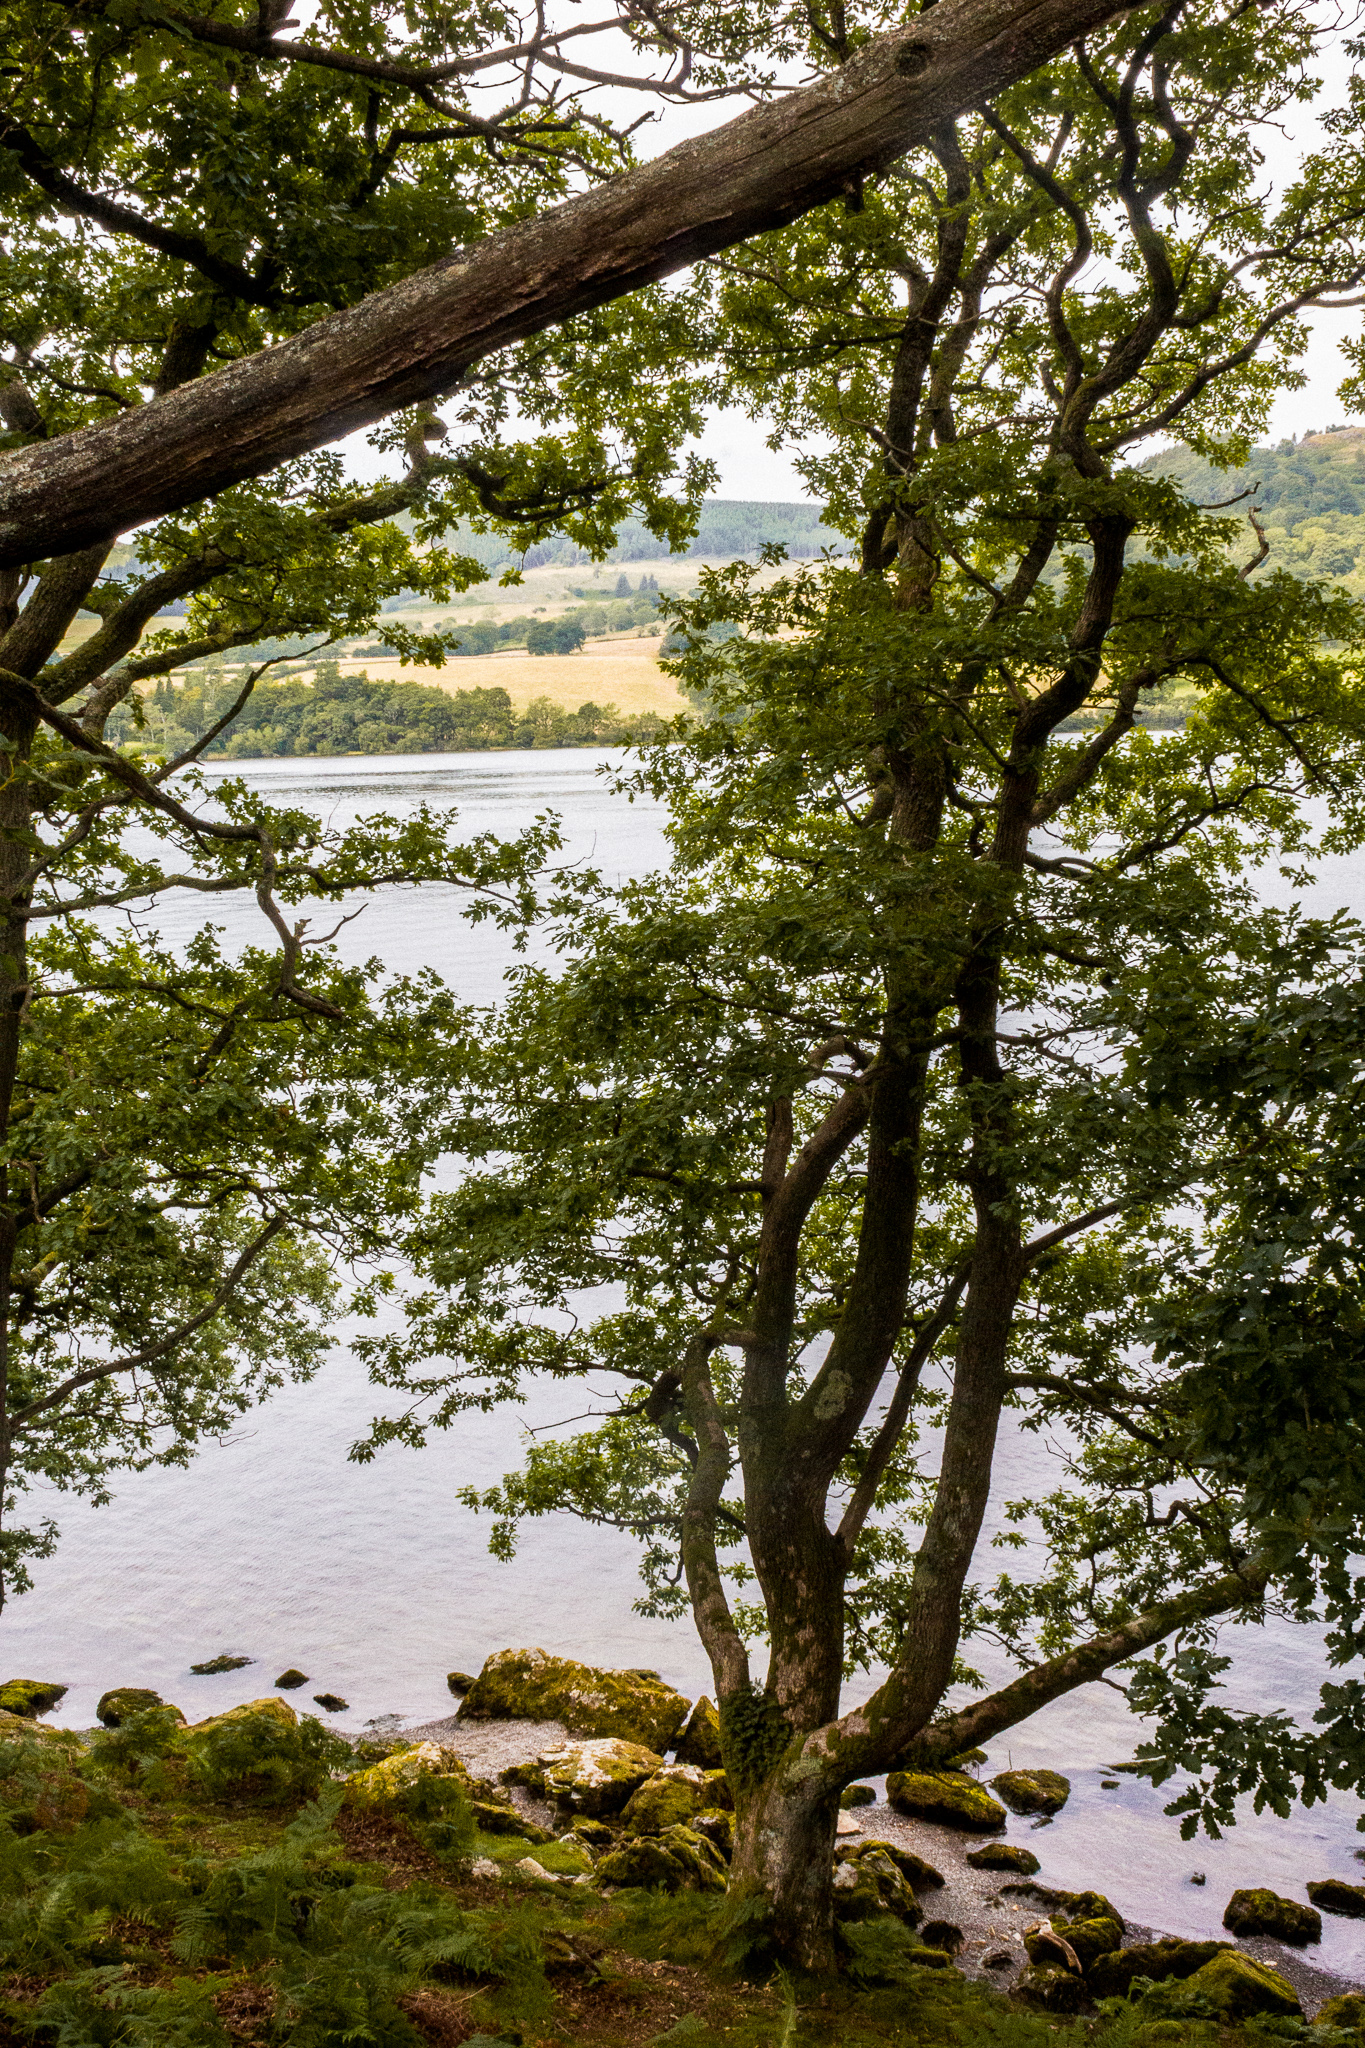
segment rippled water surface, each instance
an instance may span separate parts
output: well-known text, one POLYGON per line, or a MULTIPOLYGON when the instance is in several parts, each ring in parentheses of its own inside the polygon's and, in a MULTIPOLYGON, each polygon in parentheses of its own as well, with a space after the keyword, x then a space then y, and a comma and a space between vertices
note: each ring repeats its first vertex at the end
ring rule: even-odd
MULTIPOLYGON (((421 1454, 393 1447, 363 1468, 345 1458, 372 1413, 373 1393, 344 1348, 311 1387, 286 1390, 184 1470, 129 1476, 105 1510, 57 1502, 63 1537, 55 1557, 37 1568, 35 1591, 3 1616, 5 1673, 65 1680, 72 1688, 56 1719, 88 1727, 99 1692, 115 1683, 153 1685, 195 1717, 268 1690, 276 1672, 293 1663, 351 1704, 345 1727, 391 1712, 425 1721, 450 1710, 445 1671, 476 1668, 493 1648, 530 1643, 604 1664, 651 1664, 688 1693, 708 1688, 707 1666, 689 1624, 649 1622, 631 1613, 637 1587, 631 1543, 563 1517, 529 1527, 515 1562, 498 1565, 486 1553, 486 1529, 452 1498, 460 1484, 491 1482, 517 1459, 523 1429, 567 1418, 576 1405, 564 1391, 539 1390, 524 1409, 467 1419, 421 1454), (253 1667, 221 1678, 191 1678, 188 1667, 223 1650, 252 1656, 253 1667)), ((1074 1793, 1064 1813, 1040 1830, 1015 1819, 1009 1833, 1038 1850, 1050 1881, 1104 1888, 1130 1918, 1189 1935, 1215 1932, 1230 1889, 1255 1882, 1300 1895, 1304 1879, 1334 1874, 1361 1881, 1355 1802, 1340 1797, 1286 1821, 1249 1815, 1226 1841, 1182 1844, 1158 1794, 1128 1778, 1102 1790, 1103 1767, 1129 1755, 1136 1729, 1114 1691, 1098 1686, 1054 1706, 992 1750, 991 1765, 1046 1763, 1071 1775, 1074 1793)), ((562 816, 569 856, 590 861, 615 879, 648 871, 664 850, 659 812, 608 791, 596 752, 250 762, 232 770, 280 801, 308 805, 336 821, 422 803, 459 805, 462 832, 512 833, 544 810, 562 816)), ((463 921, 457 891, 428 887, 385 893, 339 936, 347 958, 381 957, 396 972, 430 964, 469 1000, 495 999, 509 949, 498 933, 463 921)), ((1319 1668, 1304 1634, 1274 1623, 1227 1633, 1238 1654, 1226 1698, 1234 1706, 1312 1712, 1319 1668)), ((999 1504, 1056 1475, 1058 1448, 1016 1432, 1004 1439, 996 1478, 999 1504)), ((1357 862, 1324 863, 1311 907, 1365 909, 1365 869, 1357 862)), ((1365 1924, 1329 1920, 1315 1962, 1365 1977, 1365 1924)), ((259 935, 255 908, 214 902, 213 915, 233 941, 259 935)), ((155 918, 166 938, 184 939, 201 917, 200 905, 166 903, 155 918)))

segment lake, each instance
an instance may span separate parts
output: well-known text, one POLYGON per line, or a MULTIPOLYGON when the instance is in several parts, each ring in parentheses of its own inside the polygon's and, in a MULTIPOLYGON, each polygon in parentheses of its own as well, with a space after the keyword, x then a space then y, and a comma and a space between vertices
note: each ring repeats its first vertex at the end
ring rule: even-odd
MULTIPOLYGON (((467 1418, 420 1454, 392 1446, 363 1468, 345 1456, 373 1413, 374 1393, 344 1346, 311 1387, 286 1389, 183 1470, 155 1470, 125 1478, 108 1508, 54 1500, 63 1533, 55 1557, 35 1568, 35 1591, 5 1612, 3 1674, 66 1681, 71 1690, 53 1720, 89 1727, 99 1693, 113 1684, 152 1685, 194 1719, 269 1691, 275 1674, 294 1663, 310 1675, 308 1691, 341 1693, 351 1707, 337 1722, 349 1730, 388 1714, 425 1722, 452 1710, 444 1673, 476 1670, 493 1649, 527 1644, 609 1665, 652 1665, 689 1695, 709 1689, 709 1671, 690 1624, 648 1621, 635 1614, 634 1546, 625 1537, 559 1517, 529 1527, 510 1565, 489 1558, 486 1525, 453 1501, 459 1485, 490 1483, 517 1460, 523 1429, 567 1420, 578 1405, 569 1389, 539 1389, 523 1409, 467 1418), (222 1677, 190 1677, 189 1665, 225 1651, 251 1656, 253 1666, 222 1677)), ((1129 1756, 1138 1731, 1117 1693, 1098 1685, 1052 1707, 991 1749, 991 1766, 1050 1764, 1073 1779, 1069 1806, 1041 1831, 1012 1819, 1009 1834, 1038 1850, 1049 1882, 1105 1889, 1128 1917, 1180 1934, 1215 1935, 1230 1890, 1257 1882, 1299 1896, 1304 1879, 1334 1875, 1361 1881, 1355 1801, 1340 1796, 1284 1821, 1250 1814, 1225 1841, 1182 1844, 1158 1793, 1125 1777, 1113 1791, 1100 1788, 1105 1766, 1129 1756)), ((602 775, 606 754, 580 751, 247 762, 228 770, 281 801, 311 807, 334 821, 420 803, 459 806, 463 831, 511 834, 542 810, 561 814, 571 857, 592 861, 614 880, 646 872, 663 854, 661 815, 650 803, 612 795, 602 775)), ((456 890, 430 886, 387 892, 338 938, 347 959, 380 955, 395 972, 431 965, 466 999, 494 1000, 510 952, 500 933, 464 922, 456 890)), ((1235 1707, 1312 1713, 1318 1670, 1307 1634, 1274 1622, 1226 1632, 1237 1658, 1225 1699, 1235 1707)), ((996 1481, 998 1503, 1032 1489, 1063 1448, 1015 1430, 1003 1437, 996 1481)), ((1365 1979, 1365 1924, 1328 1919, 1313 1962, 1365 1979)), ((1322 863, 1312 908, 1365 907, 1365 865, 1354 859, 1322 863)), ((255 906, 214 901, 212 914, 230 942, 261 934, 255 906)), ((203 914, 198 903, 166 902, 154 919, 167 939, 186 939, 203 914)), ((847 1705, 871 1688, 866 1679, 848 1687, 847 1705)), ((1265 894, 1282 898, 1286 885, 1274 876, 1265 894)))

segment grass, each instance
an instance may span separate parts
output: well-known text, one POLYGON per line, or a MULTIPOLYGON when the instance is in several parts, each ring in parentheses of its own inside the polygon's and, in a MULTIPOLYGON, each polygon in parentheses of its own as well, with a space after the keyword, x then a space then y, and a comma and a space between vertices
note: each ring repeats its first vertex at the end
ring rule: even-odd
POLYGON ((217 1753, 162 1726, 143 1739, 97 1742, 92 1750, 52 1733, 0 1741, 0 2048, 424 2048, 841 2048, 1259 2048, 1296 2040, 1317 2048, 1345 2048, 1353 2036, 1282 2022, 1231 2030, 1203 2020, 1154 2020, 1139 2004, 1072 2021, 1025 2010, 952 1970, 909 1967, 894 1938, 858 1943, 853 1978, 814 1983, 778 1975, 754 1983, 715 1964, 727 1935, 725 1898, 627 1891, 605 1899, 589 1886, 547 1885, 512 1867, 528 1855, 546 1869, 576 1869, 576 1851, 515 1836, 472 1835, 468 1815, 426 1805, 413 1818, 346 1807, 338 1774, 355 1762, 333 1736, 311 1746, 275 1733, 267 1750, 217 1753), (488 1858, 499 1874, 473 1875, 474 1860, 488 1858))

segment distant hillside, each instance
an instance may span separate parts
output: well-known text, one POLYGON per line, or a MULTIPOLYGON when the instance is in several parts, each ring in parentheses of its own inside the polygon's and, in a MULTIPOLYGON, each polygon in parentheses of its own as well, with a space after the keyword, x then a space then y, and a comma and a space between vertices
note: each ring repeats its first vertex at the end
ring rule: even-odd
MULTIPOLYGON (((823 506, 813 503, 710 499, 703 503, 697 534, 687 551, 688 555, 729 558, 754 554, 764 542, 779 541, 795 559, 817 556, 824 547, 847 545, 822 522, 823 506)), ((616 544, 606 558, 612 563, 669 559, 669 548, 635 519, 623 523, 616 544)), ((449 543, 472 555, 490 570, 505 566, 514 558, 507 542, 500 537, 463 532, 449 543)), ((525 567, 537 567, 549 564, 572 566, 589 562, 585 551, 561 536, 532 547, 525 556, 525 567)))
MULTIPOLYGON (((1279 566, 1301 575, 1340 581, 1355 594, 1365 596, 1365 427, 1342 427, 1306 435, 1302 440, 1255 451, 1250 462, 1240 469, 1218 471, 1187 450, 1151 456, 1143 467, 1171 476, 1196 502, 1215 503, 1259 483, 1256 502, 1272 549, 1266 567, 1279 566)), ((1248 552, 1256 545, 1248 532, 1248 552)))

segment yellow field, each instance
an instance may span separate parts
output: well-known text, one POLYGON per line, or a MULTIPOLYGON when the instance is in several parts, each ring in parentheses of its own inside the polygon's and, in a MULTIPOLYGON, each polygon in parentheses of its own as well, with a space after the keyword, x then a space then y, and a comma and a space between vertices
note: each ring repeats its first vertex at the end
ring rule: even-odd
POLYGON ((518 711, 536 697, 547 697, 562 710, 573 712, 589 700, 601 707, 611 704, 627 715, 652 711, 671 718, 689 707, 671 679, 657 667, 654 641, 626 641, 601 645, 566 656, 531 656, 521 653, 452 659, 440 670, 414 666, 404 668, 395 660, 341 660, 343 672, 365 672, 373 680, 416 682, 454 691, 498 687, 505 689, 518 711))

